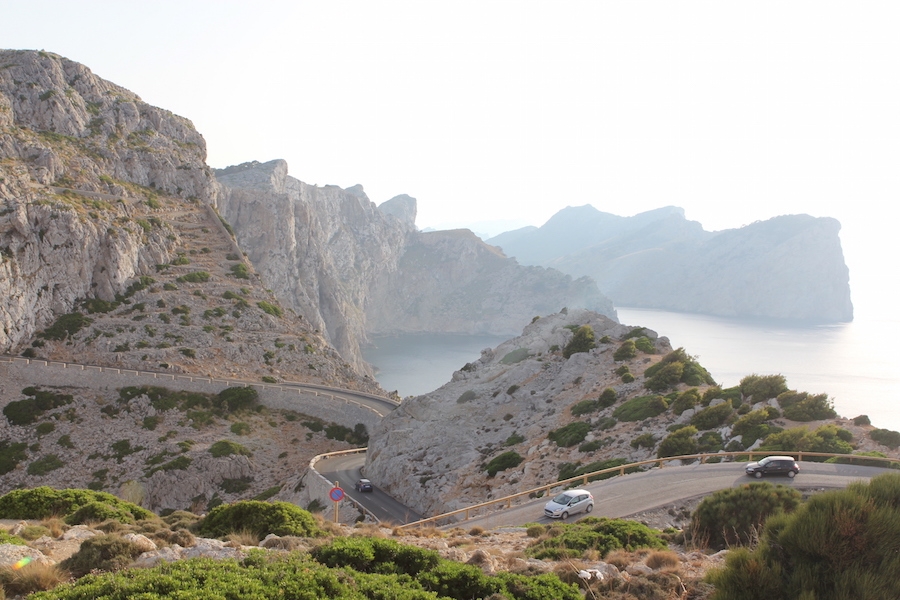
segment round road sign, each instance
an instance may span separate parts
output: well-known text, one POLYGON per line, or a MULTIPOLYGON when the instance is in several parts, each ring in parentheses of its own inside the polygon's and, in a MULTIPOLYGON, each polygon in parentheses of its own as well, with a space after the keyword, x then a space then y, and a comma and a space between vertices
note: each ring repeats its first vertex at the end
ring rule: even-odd
POLYGON ((345 494, 341 487, 334 487, 329 491, 329 496, 333 501, 337 502, 343 499, 345 494))

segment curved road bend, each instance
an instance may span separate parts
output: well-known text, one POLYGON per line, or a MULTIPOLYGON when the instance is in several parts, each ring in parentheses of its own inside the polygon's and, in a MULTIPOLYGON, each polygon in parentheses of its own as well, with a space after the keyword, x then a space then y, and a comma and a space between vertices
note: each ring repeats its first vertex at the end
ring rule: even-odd
MULTIPOLYGON (((596 505, 591 515, 615 518, 622 518, 720 490, 744 484, 763 481, 787 485, 799 489, 831 489, 842 488, 855 481, 866 480, 891 469, 850 465, 801 462, 801 473, 793 479, 787 477, 751 478, 744 474, 744 463, 696 464, 658 469, 616 477, 582 486, 593 493, 596 505)), ((544 523, 554 521, 543 516, 543 507, 549 498, 543 497, 456 523, 467 528, 477 525, 487 529, 505 526, 519 526, 533 522, 544 523)), ((351 489, 365 460, 365 453, 341 457, 340 472, 328 458, 328 475, 324 472, 326 460, 317 463, 317 470, 330 480, 338 472, 342 473, 351 489)), ((370 509, 368 494, 357 494, 353 497, 370 509)))
POLYGON ((316 463, 315 469, 329 481, 338 483, 345 493, 360 503, 380 520, 385 523, 405 524, 419 520, 424 517, 405 506, 375 486, 373 492, 361 493, 356 491, 355 486, 356 481, 362 477, 360 470, 365 461, 365 453, 336 456, 323 459, 316 463))

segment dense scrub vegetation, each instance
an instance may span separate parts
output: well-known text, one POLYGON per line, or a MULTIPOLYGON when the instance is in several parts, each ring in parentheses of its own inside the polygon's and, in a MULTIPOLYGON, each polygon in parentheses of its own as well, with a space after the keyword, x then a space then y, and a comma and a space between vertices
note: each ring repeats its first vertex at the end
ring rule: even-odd
POLYGON ((576 330, 572 339, 567 344, 563 350, 563 357, 568 358, 576 353, 588 352, 595 347, 595 334, 592 327, 588 325, 583 325, 576 330))
POLYGON ((44 519, 54 516, 60 517, 70 524, 78 524, 88 520, 95 520, 90 513, 97 515, 105 511, 118 520, 126 523, 153 517, 153 513, 137 505, 120 499, 108 493, 81 489, 67 489, 59 490, 48 487, 14 490, 0 497, 0 519, 44 519))
POLYGON ((775 486, 768 483, 749 483, 738 487, 721 490, 705 498, 693 513, 689 533, 692 544, 697 547, 712 548, 717 550, 736 545, 748 545, 754 542, 767 518, 774 514, 794 511, 800 505, 801 493, 793 488, 782 485, 775 486))
POLYGON ((715 385, 715 381, 706 369, 700 365, 695 358, 691 356, 681 347, 668 354, 658 363, 648 368, 644 373, 646 379, 645 386, 652 391, 663 391, 680 383, 690 386, 715 385))
POLYGON ((796 598, 814 598, 822 600, 850 598, 900 599, 900 555, 897 541, 900 537, 900 474, 885 474, 874 478, 868 483, 853 483, 845 489, 816 495, 791 513, 770 516, 763 529, 759 544, 755 549, 737 548, 728 554, 725 567, 708 577, 717 589, 713 598, 735 600, 786 600, 796 598))
POLYGON ((526 554, 535 558, 557 560, 568 558, 580 557, 588 550, 595 550, 601 557, 616 549, 634 550, 640 548, 667 548, 666 544, 659 532, 637 522, 596 517, 586 517, 574 523, 555 525, 542 530, 537 540, 527 549, 526 554))

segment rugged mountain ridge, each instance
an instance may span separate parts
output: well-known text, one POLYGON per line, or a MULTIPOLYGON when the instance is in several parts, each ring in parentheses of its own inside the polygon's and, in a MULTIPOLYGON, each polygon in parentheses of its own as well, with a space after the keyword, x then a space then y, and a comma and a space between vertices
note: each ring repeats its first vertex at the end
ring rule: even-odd
POLYGON ((110 300, 127 287, 129 279, 173 258, 174 245, 163 230, 146 230, 130 217, 135 206, 163 192, 174 197, 214 199, 218 191, 205 160, 205 142, 187 120, 142 102, 138 96, 99 78, 86 67, 50 53, 0 50, 0 225, 0 346, 0 351, 10 349, 71 308, 77 299, 88 297, 110 300))
POLYGON ((820 322, 845 322, 853 319, 848 270, 843 257, 839 236, 840 224, 836 219, 796 215, 780 216, 736 229, 707 233, 699 223, 686 220, 682 208, 666 207, 629 217, 615 216, 588 205, 563 209, 541 227, 511 231, 487 240, 526 264, 550 266, 574 276, 589 275, 617 305, 741 317, 759 317, 820 322))
POLYGON ((358 368, 366 368, 358 348, 371 335, 410 333, 514 334, 536 314, 551 313, 565 306, 592 308, 615 318, 614 308, 589 278, 574 279, 553 269, 524 267, 487 245, 467 230, 422 233, 415 228, 416 199, 400 195, 376 207, 358 185, 344 190, 335 186, 316 187, 289 176, 284 160, 265 163, 248 163, 215 172, 223 190, 217 208, 234 229, 242 248, 278 296, 311 319, 333 345, 358 368))

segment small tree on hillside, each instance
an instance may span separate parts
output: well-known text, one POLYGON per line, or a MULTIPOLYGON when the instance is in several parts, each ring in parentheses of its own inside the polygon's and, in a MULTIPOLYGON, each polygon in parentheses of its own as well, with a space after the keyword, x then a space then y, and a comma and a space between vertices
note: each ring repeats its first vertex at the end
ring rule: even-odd
POLYGON ((573 354, 583 352, 587 352, 595 347, 595 335, 591 326, 587 325, 583 325, 577 329, 573 337, 563 350, 563 354, 564 358, 568 358, 573 354))

